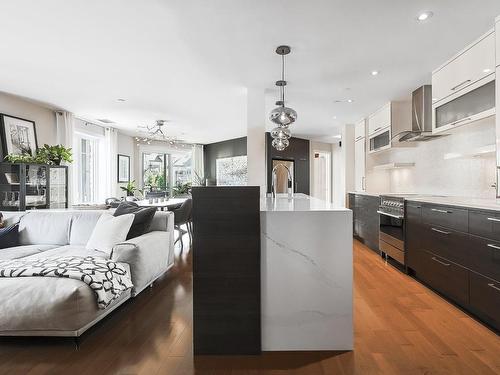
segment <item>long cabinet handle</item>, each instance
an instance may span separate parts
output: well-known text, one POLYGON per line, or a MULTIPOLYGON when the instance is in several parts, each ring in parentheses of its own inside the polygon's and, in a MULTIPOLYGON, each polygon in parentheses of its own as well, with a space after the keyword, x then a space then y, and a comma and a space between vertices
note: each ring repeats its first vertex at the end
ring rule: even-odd
POLYGON ((383 128, 381 127, 376 128, 373 132, 375 132, 383 128))
POLYGON ((497 246, 493 244, 487 244, 487 247, 494 248, 492 249, 500 250, 500 246, 497 246))
POLYGON ((434 208, 430 210, 434 212, 445 213, 451 213, 451 212, 446 210, 436 209, 435 210, 434 208))
POLYGON ((432 257, 431 259, 447 267, 451 265, 450 263, 446 263, 440 260, 435 257, 432 257))
POLYGON ((448 235, 452 232, 448 232, 434 228, 432 226, 431 230, 442 234, 448 235))
POLYGON ((493 283, 488 283, 487 285, 492 288, 498 291, 500 291, 500 288, 494 285, 496 284, 493 283))
POLYGON ((500 222, 500 219, 498 218, 488 217, 487 220, 496 222, 500 222))
POLYGON ((469 83, 470 81, 471 83, 471 79, 468 79, 451 88, 452 92, 453 91, 457 89, 465 84, 469 83))

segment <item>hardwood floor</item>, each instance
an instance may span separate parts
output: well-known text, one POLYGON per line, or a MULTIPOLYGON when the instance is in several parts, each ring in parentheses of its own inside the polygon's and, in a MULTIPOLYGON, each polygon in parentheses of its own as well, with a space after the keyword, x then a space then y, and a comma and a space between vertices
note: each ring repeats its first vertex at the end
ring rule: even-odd
POLYGON ((192 302, 190 254, 178 256, 176 268, 153 287, 125 305, 82 337, 80 349, 76 350, 71 339, 23 338, 0 338, 0 374, 187 374, 243 374, 295 375, 336 374, 500 374, 500 337, 414 280, 394 269, 362 244, 354 242, 354 266, 355 348, 354 352, 268 353, 253 357, 200 357, 193 361, 191 340, 192 302))

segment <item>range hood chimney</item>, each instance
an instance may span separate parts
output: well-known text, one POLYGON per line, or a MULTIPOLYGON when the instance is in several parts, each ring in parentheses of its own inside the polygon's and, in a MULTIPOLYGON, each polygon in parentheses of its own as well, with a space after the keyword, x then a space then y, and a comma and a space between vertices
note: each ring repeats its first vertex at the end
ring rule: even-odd
POLYGON ((397 134, 396 137, 399 142, 407 142, 426 141, 443 136, 443 134, 432 134, 432 85, 424 85, 412 92, 412 114, 411 129, 397 134))

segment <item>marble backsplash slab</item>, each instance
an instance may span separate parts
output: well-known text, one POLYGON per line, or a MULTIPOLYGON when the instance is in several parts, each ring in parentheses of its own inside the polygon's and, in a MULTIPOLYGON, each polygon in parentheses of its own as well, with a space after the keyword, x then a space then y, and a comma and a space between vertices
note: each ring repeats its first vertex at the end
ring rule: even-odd
POLYGON ((484 198, 495 198, 496 190, 492 186, 496 181, 496 168, 495 153, 490 153, 479 156, 468 156, 453 158, 449 158, 449 154, 470 154, 471 150, 495 144, 495 123, 494 116, 456 129, 450 135, 426 142, 413 143, 406 147, 400 147, 374 154, 367 154, 367 171, 366 178, 368 191, 385 191, 394 193, 415 192, 422 194, 430 194, 484 198), (415 167, 389 170, 375 170, 374 166, 393 162, 415 162, 415 167))

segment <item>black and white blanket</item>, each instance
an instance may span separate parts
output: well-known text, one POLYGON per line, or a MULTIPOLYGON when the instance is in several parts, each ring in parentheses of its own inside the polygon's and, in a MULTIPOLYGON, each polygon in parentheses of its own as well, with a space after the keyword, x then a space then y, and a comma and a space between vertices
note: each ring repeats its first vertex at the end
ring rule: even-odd
POLYGON ((69 278, 82 281, 88 285, 95 293, 98 307, 102 309, 106 308, 113 300, 119 297, 121 293, 133 287, 131 280, 126 268, 120 263, 102 257, 84 256, 86 257, 70 256, 61 256, 42 259, 18 259, 6 261, 0 261, 0 277, 32 277, 36 276, 45 277, 54 277, 69 278))

